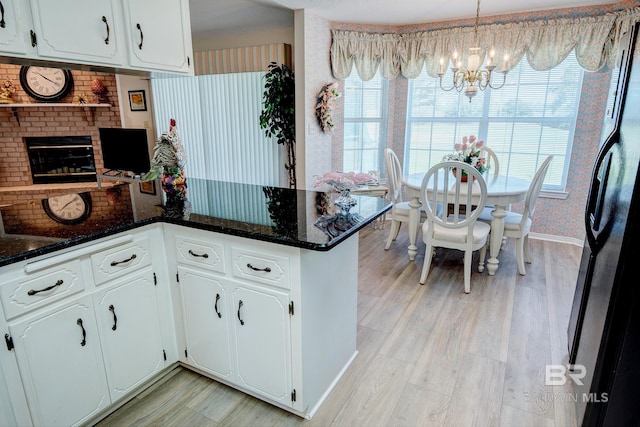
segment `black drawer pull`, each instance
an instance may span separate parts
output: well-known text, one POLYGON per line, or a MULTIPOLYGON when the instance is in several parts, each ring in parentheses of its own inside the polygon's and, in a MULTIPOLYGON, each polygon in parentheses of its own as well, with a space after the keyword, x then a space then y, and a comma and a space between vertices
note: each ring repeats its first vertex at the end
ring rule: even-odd
POLYGON ((215 304, 214 307, 215 311, 219 318, 223 317, 222 316, 218 309, 218 303, 220 299, 220 295, 218 294, 216 294, 215 304))
POLYGON ((116 266, 120 264, 131 262, 133 260, 137 258, 137 256, 136 254, 132 254, 130 258, 120 261, 115 261, 111 262, 110 266, 116 266))
POLYGON ((210 256, 206 253, 200 254, 195 253, 191 250, 188 251, 188 252, 191 256, 195 257, 199 257, 207 259, 210 256))
POLYGON ((240 299, 237 314, 237 316, 239 320, 241 325, 244 325, 244 321, 241 317, 241 309, 243 305, 243 301, 241 300, 240 299))
POLYGON ((106 27, 107 36, 104 40, 105 44, 109 44, 110 32, 110 28, 106 17, 104 16, 102 16, 102 21, 105 23, 106 27))
POLYGON ((257 271, 271 272, 271 267, 259 268, 252 266, 249 262, 246 266, 252 270, 257 271))
POLYGON ((140 50, 142 50, 143 44, 143 33, 141 27, 142 26, 138 23, 137 22, 136 27, 139 31, 140 35, 140 42, 138 46, 140 50))
POLYGON ((63 284, 64 283, 63 280, 58 280, 55 284, 45 288, 38 290, 31 289, 26 293, 31 296, 38 294, 36 293, 44 292, 48 291, 63 284))
POLYGON ((86 344, 86 332, 84 328, 82 319, 80 318, 77 319, 77 324, 81 327, 82 331, 83 338, 81 342, 81 346, 85 346, 86 344))
POLYGON ((113 324, 112 329, 114 332, 117 328, 117 317, 115 311, 115 309, 113 305, 110 305, 109 307, 109 311, 111 311, 113 315, 113 319, 114 323, 113 324))
POLYGON ((2 2, 0 2, 0 26, 1 28, 5 28, 6 24, 5 25, 4 14, 4 8, 2 4, 2 2))

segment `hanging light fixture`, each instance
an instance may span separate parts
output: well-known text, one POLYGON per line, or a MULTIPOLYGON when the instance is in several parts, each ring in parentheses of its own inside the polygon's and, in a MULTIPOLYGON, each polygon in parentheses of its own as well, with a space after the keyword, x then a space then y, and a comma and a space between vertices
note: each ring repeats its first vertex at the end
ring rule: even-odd
POLYGON ((469 103, 476 96, 479 90, 484 90, 488 87, 494 89, 498 89, 504 86, 506 79, 508 61, 509 57, 505 54, 502 70, 500 72, 503 76, 502 81, 499 85, 495 85, 492 81, 493 72, 495 69, 494 60, 495 52, 492 48, 489 53, 487 63, 483 69, 480 69, 480 60, 478 42, 478 28, 479 20, 480 0, 477 0, 477 7, 474 31, 474 47, 470 48, 470 54, 467 61, 467 69, 462 69, 462 62, 458 57, 457 51, 453 51, 452 65, 451 70, 453 73, 453 83, 451 87, 447 88, 443 87, 443 77, 445 73, 444 58, 440 58, 440 66, 438 74, 440 82, 440 88, 445 91, 449 91, 455 89, 460 93, 464 88, 464 93, 469 99, 469 103))

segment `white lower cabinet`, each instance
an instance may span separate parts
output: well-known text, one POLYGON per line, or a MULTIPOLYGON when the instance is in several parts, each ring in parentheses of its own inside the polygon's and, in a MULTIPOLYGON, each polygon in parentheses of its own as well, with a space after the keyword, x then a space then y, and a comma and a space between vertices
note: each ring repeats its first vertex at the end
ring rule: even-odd
POLYGON ((233 323, 233 328, 236 352, 237 382, 242 387, 255 392, 272 400, 291 407, 295 400, 291 375, 291 359, 289 297, 287 293, 256 286, 234 284, 232 293, 234 310, 237 317, 233 323))
POLYGON ((178 266, 179 283, 181 296, 185 342, 185 362, 191 366, 286 406, 292 406, 292 392, 289 299, 288 293, 249 284, 241 284, 233 280, 217 277, 205 271, 178 266))
POLYGON ((232 365, 230 330, 230 310, 231 306, 228 300, 226 287, 222 284, 220 280, 206 273, 183 267, 178 267, 179 276, 185 339, 185 356, 187 363, 201 370, 218 376, 229 381, 233 381, 234 371, 232 365))
POLYGON ((136 387, 148 380, 165 367, 166 354, 163 349, 158 311, 156 301, 154 279, 151 267, 138 273, 130 275, 112 285, 109 289, 94 296, 95 308, 111 401, 115 402, 125 396, 136 387))
POLYGON ((26 318, 10 327, 18 363, 29 407, 34 425, 55 425, 59 426, 76 425, 90 418, 111 403, 109 395, 92 301, 88 296, 61 308, 26 318))
MULTIPOLYGON (((17 425, 54 426, 84 425, 96 421, 116 403, 130 397, 156 378, 164 369, 177 361, 173 314, 167 275, 163 263, 152 265, 150 252, 164 256, 161 226, 142 231, 130 232, 72 251, 0 269, 0 325, 5 336, 6 351, 0 356, 2 376, 7 379, 13 413, 0 418, 15 419, 17 425), (95 268, 106 264, 118 270, 106 275, 95 268)), ((6 403, 1 402, 0 409, 4 410, 6 403)))

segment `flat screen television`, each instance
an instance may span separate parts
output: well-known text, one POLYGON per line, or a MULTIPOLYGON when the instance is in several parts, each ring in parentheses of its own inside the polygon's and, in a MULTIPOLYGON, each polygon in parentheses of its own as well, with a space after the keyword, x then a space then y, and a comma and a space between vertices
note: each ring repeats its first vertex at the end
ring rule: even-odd
POLYGON ((150 159, 149 155, 146 129, 122 128, 99 128, 99 134, 101 142, 102 153, 104 165, 106 169, 131 172, 135 174, 142 174, 148 172, 150 168, 150 159))

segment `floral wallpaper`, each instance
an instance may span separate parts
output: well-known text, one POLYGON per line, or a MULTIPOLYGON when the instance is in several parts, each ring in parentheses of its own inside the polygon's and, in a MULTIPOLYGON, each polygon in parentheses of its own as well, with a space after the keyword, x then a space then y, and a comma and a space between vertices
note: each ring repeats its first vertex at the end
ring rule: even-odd
MULTIPOLYGON (((580 106, 571 159, 570 173, 566 187, 567 199, 539 198, 531 232, 566 238, 576 242, 582 242, 584 238, 583 223, 584 208, 593 164, 599 145, 610 77, 610 72, 605 70, 597 72, 585 72, 580 106)), ((305 99, 305 114, 307 126, 317 123, 313 114, 315 95, 322 86, 331 81, 329 50, 331 42, 329 32, 334 29, 369 32, 402 33, 473 25, 473 19, 394 27, 390 26, 330 22, 305 12, 305 87, 307 91, 305 99)), ((332 137, 327 137, 318 130, 318 136, 311 138, 307 134, 305 144, 307 169, 306 182, 308 186, 314 182, 310 172, 320 175, 329 170, 340 170, 342 163, 343 124, 340 119, 343 115, 343 97, 340 97, 334 110, 335 124, 332 137), (322 166, 312 167, 313 162, 322 166)), ((404 154, 404 145, 408 80, 400 77, 389 82, 389 95, 387 137, 387 146, 393 148, 401 159, 404 154)), ((526 20, 589 16, 623 9, 640 5, 639 0, 627 0, 620 3, 589 7, 560 9, 481 18, 481 24, 515 22, 526 20)), ((343 86, 340 81, 339 91, 343 93, 343 86)))

